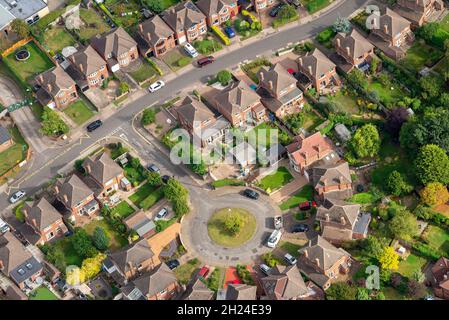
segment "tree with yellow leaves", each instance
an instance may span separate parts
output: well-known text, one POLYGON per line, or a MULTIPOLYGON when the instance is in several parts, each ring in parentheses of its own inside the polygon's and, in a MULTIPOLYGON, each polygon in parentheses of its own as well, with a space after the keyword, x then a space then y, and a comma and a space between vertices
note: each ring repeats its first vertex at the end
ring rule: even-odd
POLYGON ((389 246, 388 246, 383 249, 383 250, 378 259, 382 269, 389 270, 397 270, 399 265, 399 256, 395 251, 393 247, 389 246))
POLYGON ((80 274, 81 273, 82 277, 85 281, 89 280, 93 278, 99 273, 100 273, 103 260, 106 258, 106 254, 100 253, 94 257, 85 259, 82 263, 81 270, 80 274))

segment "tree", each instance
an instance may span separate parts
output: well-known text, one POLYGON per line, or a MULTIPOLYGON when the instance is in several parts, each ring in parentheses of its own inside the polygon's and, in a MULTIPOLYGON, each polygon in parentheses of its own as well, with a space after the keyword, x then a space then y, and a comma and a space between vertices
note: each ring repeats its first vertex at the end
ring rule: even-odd
POLYGON ((55 136, 68 133, 69 132, 69 128, 63 120, 59 116, 55 111, 46 106, 45 106, 41 117, 42 121, 40 130, 44 135, 51 136, 55 136))
POLYGON ((150 11, 151 11, 157 14, 161 13, 165 9, 162 3, 162 1, 158 0, 145 0, 146 3, 150 11))
POLYGON ((392 235, 396 238, 405 240, 409 240, 418 234, 418 225, 416 217, 407 210, 405 209, 397 210, 394 216, 390 221, 388 225, 389 230, 392 235))
POLYGON ((222 86, 227 86, 230 82, 232 79, 232 74, 227 70, 222 70, 217 73, 217 77, 216 77, 218 81, 219 81, 222 86))
POLYGON ((92 238, 93 243, 97 249, 101 251, 105 251, 109 247, 110 239, 108 235, 106 234, 104 229, 98 226, 97 226, 94 231, 92 238))
POLYGON ((426 145, 420 149, 419 153, 414 162, 415 172, 418 179, 425 185, 432 182, 439 182, 445 185, 449 184, 449 158, 446 153, 443 149, 436 145, 426 145))
POLYGON ((158 186, 162 184, 162 179, 159 173, 155 172, 150 172, 152 173, 149 173, 147 180, 148 183, 153 186, 158 186))
POLYGON ((399 196, 410 193, 413 189, 413 186, 409 184, 401 173, 395 170, 389 174, 386 184, 388 190, 392 195, 399 196))
POLYGON ((423 283, 426 279, 426 275, 419 269, 418 269, 413 273, 412 278, 412 279, 421 283, 423 283))
POLYGON ((409 118, 409 113, 405 107, 398 107, 388 112, 388 114, 386 120, 386 129, 388 133, 390 133, 393 138, 396 139, 399 137, 399 134, 403 124, 406 123, 409 118))
POLYGON ((74 164, 74 168, 79 172, 82 174, 85 174, 85 170, 83 166, 84 160, 85 159, 77 159, 74 164))
POLYGON ((262 255, 262 259, 268 267, 272 268, 276 266, 278 264, 278 260, 274 257, 272 252, 268 252, 262 255))
POLYGON ((244 221, 242 217, 237 213, 230 213, 226 215, 224 222, 225 229, 230 233, 234 235, 238 234, 243 226, 244 225, 244 221))
POLYGON ((356 300, 371 300, 368 289, 366 288, 362 288, 358 287, 357 290, 356 300))
POLYGON ((422 77, 419 81, 422 90, 423 90, 422 94, 423 98, 427 99, 431 99, 439 96, 442 91, 443 85, 444 85, 444 81, 438 76, 433 75, 429 75, 429 76, 422 77))
POLYGON ((433 206, 443 204, 449 201, 449 193, 446 187, 442 184, 438 182, 431 182, 425 186, 421 192, 421 199, 423 203, 429 206, 433 206))
POLYGON ((141 124, 144 126, 146 126, 155 122, 156 112, 157 111, 152 108, 148 108, 144 110, 142 115, 141 124))
POLYGON ((330 286, 326 291, 326 299, 329 300, 355 300, 356 298, 357 292, 357 288, 345 282, 338 282, 330 285, 330 286))
POLYGON ((297 112, 299 113, 295 113, 286 117, 285 121, 288 126, 290 130, 296 134, 299 134, 301 129, 302 128, 305 121, 305 114, 302 112, 297 112))
POLYGON ((136 157, 133 157, 130 161, 131 168, 132 166, 134 169, 138 169, 141 166, 140 159, 136 157))
POLYGON ((370 124, 366 124, 357 130, 354 135, 350 142, 352 149, 357 157, 360 158, 374 157, 378 153, 380 146, 381 140, 377 129, 374 125, 370 124))
POLYGON ((279 20, 286 21, 292 20, 298 16, 298 14, 296 10, 293 6, 289 5, 284 5, 279 11, 277 17, 279 20))
POLYGON ((128 92, 129 92, 130 88, 128 83, 123 81, 121 83, 120 81, 119 90, 120 94, 122 95, 128 92))
POLYGON ((94 277, 100 273, 102 265, 102 263, 106 257, 106 255, 101 253, 100 253, 95 256, 84 260, 83 259, 80 275, 81 273, 82 282, 84 282, 94 278, 94 277))
POLYGON ((380 60, 378 58, 374 57, 373 57, 371 61, 370 68, 370 73, 373 75, 377 72, 379 64, 380 64, 380 60))
POLYGON ((396 270, 398 269, 399 261, 399 256, 395 251, 393 247, 389 246, 388 246, 386 247, 385 247, 379 258, 379 263, 381 264, 381 268, 383 269, 390 270, 396 270))
POLYGON ((23 39, 29 36, 30 32, 30 26, 24 21, 20 19, 14 19, 11 23, 10 25, 11 29, 14 33, 16 33, 19 38, 23 39))
POLYGON ((364 254, 370 257, 377 259, 379 259, 379 258, 383 252, 384 248, 385 247, 387 242, 386 240, 382 238, 378 238, 371 235, 370 234, 367 238, 362 241, 362 246, 364 254))
POLYGON ((71 242, 74 249, 81 257, 85 258, 89 258, 94 256, 98 253, 96 249, 93 245, 91 240, 89 236, 85 230, 80 228, 76 228, 74 234, 71 238, 71 242))
POLYGON ((347 33, 351 31, 352 27, 350 21, 346 18, 339 17, 334 23, 332 28, 335 33, 347 33))
POLYGON ((361 87, 361 88, 366 89, 368 86, 368 81, 366 76, 362 71, 358 69, 354 69, 353 71, 348 74, 348 78, 349 82, 350 82, 361 87))
POLYGON ((189 192, 178 180, 174 179, 169 179, 167 183, 163 188, 164 195, 167 200, 171 202, 175 214, 179 217, 183 215, 188 213, 190 210, 188 203, 188 198, 189 192))

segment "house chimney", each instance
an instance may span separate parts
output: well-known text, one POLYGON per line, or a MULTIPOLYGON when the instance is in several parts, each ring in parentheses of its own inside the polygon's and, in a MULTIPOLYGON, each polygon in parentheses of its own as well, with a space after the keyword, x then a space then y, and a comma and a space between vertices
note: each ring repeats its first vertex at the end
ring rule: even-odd
POLYGON ((336 39, 336 43, 337 47, 341 47, 341 41, 339 37, 336 39))
POLYGON ((344 181, 344 177, 343 176, 339 176, 339 182, 341 185, 344 181))
POLYGON ((264 80, 264 76, 263 72, 260 72, 259 75, 259 79, 262 83, 264 80))
POLYGON ((320 265, 319 258, 316 258, 315 261, 317 266, 320 267, 320 265))
POLYGON ((54 190, 55 188, 55 193, 58 194, 59 192, 59 186, 55 185, 54 190))
POLYGON ((329 214, 325 214, 325 219, 328 223, 330 221, 330 217, 329 214))
POLYGON ((28 218, 28 210, 27 206, 22 208, 23 212, 25 218, 28 218))
POLYGON ((388 34, 388 26, 386 23, 384 26, 384 33, 387 34, 388 34))
POLYGON ((51 93, 52 91, 52 86, 49 82, 47 85, 48 91, 49 92, 51 93))
POLYGON ((305 252, 303 252, 305 257, 308 258, 308 252, 306 248, 304 251, 305 252))
POLYGON ((312 66, 308 66, 308 70, 310 75, 312 75, 312 66))
POLYGON ((148 31, 147 36, 148 40, 151 40, 151 35, 148 31))
POLYGON ((84 69, 83 64, 80 63, 79 66, 80 71, 83 72, 84 72, 84 69))
POLYGON ((322 179, 322 182, 325 187, 328 183, 328 180, 329 179, 326 178, 322 179))
POLYGON ((299 58, 299 62, 300 66, 303 66, 303 58, 299 58))
POLYGON ((343 216, 339 219, 341 220, 341 224, 344 225, 346 224, 346 221, 344 217, 343 216))
POLYGON ((44 79, 42 74, 40 74, 39 76, 39 80, 42 84, 44 81, 44 79))
POLYGON ((268 83, 269 89, 272 90, 273 90, 274 86, 273 85, 273 81, 270 80, 268 83))
POLYGON ((0 269, 3 269, 4 265, 2 260, 0 260, 0 269))
POLYGON ((143 33, 143 25, 141 24, 140 23, 138 27, 140 32, 143 33))
POLYGON ((68 198, 66 194, 63 195, 64 202, 68 202, 68 198))
POLYGON ((91 168, 90 164, 86 164, 86 169, 87 173, 91 173, 91 168))
POLYGON ((37 224, 36 219, 32 219, 32 223, 35 228, 37 228, 37 224))
POLYGON ((349 46, 347 48, 346 46, 347 55, 350 56, 351 54, 351 50, 349 46))

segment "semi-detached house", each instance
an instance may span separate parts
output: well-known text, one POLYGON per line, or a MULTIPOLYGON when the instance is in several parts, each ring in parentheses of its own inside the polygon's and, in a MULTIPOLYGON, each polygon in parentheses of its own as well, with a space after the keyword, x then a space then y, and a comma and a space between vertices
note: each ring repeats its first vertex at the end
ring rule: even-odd
POLYGON ((239 10, 237 0, 199 0, 196 4, 199 9, 206 15, 207 21, 207 26, 217 26, 222 24, 229 20, 231 20, 237 15, 239 10))
POLYGON ((175 35, 174 31, 170 28, 160 16, 157 15, 152 18, 138 25, 136 38, 141 55, 148 57, 158 57, 162 56, 168 52, 176 46, 175 39, 175 35))

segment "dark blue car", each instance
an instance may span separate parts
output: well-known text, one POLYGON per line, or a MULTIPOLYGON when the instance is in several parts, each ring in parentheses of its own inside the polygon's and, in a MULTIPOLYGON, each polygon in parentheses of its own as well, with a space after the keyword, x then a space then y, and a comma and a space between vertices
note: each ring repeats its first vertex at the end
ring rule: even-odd
POLYGON ((231 38, 235 37, 235 32, 232 27, 229 26, 224 29, 224 30, 228 37, 231 38))

